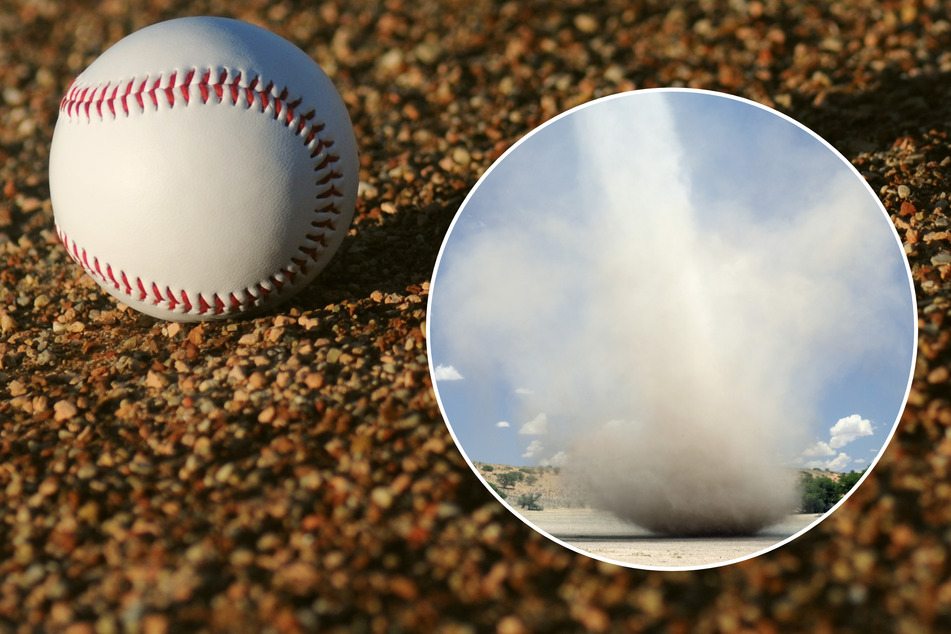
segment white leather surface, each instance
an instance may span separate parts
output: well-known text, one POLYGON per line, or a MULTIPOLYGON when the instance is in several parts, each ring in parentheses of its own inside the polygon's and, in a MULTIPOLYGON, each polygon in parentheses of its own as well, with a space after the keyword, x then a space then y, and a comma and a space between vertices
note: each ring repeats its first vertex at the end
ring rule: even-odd
MULTIPOLYGON (((233 296, 250 308, 259 285, 277 291, 273 281, 283 282, 282 292, 271 292, 264 306, 286 298, 310 281, 334 254, 350 225, 356 198, 358 171, 355 139, 344 104, 329 79, 303 52, 276 35, 249 24, 217 18, 187 18, 153 25, 118 42, 77 78, 69 91, 55 129, 50 164, 51 195, 57 227, 71 253, 89 268, 121 272, 147 286, 211 302, 214 296, 224 299, 233 296), (213 86, 198 85, 203 75, 213 83, 225 79, 220 99, 213 86), (334 229, 313 226, 333 217, 334 229), (300 100, 289 121, 288 105, 300 100), (312 118, 302 124, 299 118, 313 111, 312 118), (193 81, 185 88, 181 87, 189 73, 193 81), (131 83, 132 96, 121 99, 131 83), (335 195, 318 198, 332 187, 335 195)), ((93 272, 93 277, 121 301, 158 318, 189 320, 226 316, 233 308, 220 315, 199 314, 197 305, 187 314, 180 303, 172 311, 152 297, 142 302, 93 272)))

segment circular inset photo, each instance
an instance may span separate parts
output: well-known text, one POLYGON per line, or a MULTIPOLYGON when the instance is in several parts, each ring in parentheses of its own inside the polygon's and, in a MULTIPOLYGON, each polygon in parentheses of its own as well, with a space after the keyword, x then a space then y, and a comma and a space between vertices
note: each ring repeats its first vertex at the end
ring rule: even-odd
POLYGON ((428 340, 430 363, 439 404, 455 441, 479 478, 509 510, 542 534, 573 550, 610 563, 645 569, 699 569, 740 561, 776 548, 816 526, 864 480, 893 435, 910 386, 918 336, 914 292, 902 245, 879 199, 855 169, 825 141, 790 118, 750 101, 704 90, 658 89, 619 94, 575 108, 535 129, 500 158, 477 183, 455 218, 439 254, 429 299, 428 340))

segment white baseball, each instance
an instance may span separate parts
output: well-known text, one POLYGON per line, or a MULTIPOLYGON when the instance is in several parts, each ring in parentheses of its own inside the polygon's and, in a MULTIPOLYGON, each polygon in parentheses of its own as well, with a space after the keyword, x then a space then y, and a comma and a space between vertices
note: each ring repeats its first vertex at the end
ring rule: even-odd
POLYGON ((356 140, 346 107, 329 78, 302 50, 263 28, 233 20, 205 17, 170 20, 143 29, 117 42, 74 80, 62 101, 51 148, 50 187, 57 233, 71 256, 109 293, 129 306, 162 320, 189 321, 223 318, 283 301, 309 283, 324 268, 340 245, 353 217, 358 181, 356 140))

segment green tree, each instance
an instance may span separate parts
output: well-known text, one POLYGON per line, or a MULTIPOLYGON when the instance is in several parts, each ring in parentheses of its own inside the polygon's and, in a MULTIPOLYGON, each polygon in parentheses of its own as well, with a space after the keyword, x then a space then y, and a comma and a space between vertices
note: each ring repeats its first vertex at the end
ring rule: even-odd
POLYGON ((840 498, 846 495, 854 488, 867 469, 867 468, 859 472, 853 470, 848 473, 841 476, 837 483, 837 491, 840 498))
POLYGON ((802 495, 801 506, 801 513, 824 513, 830 509, 841 499, 836 482, 829 478, 822 476, 814 478, 804 473, 800 481, 802 495))
POLYGON ((509 471, 511 472, 501 473, 496 476, 499 483, 503 488, 514 488, 515 484, 522 479, 523 475, 519 472, 515 471, 509 471))
POLYGON ((490 472, 494 471, 494 466, 490 464, 485 464, 482 466, 482 470, 486 472, 490 472))
POLYGON ((537 493, 528 493, 519 495, 517 503, 520 507, 528 510, 539 511, 544 509, 537 503, 541 496, 541 493, 535 492, 537 493))
POLYGON ((507 498, 507 494, 500 490, 495 484, 490 482, 491 483, 488 483, 492 490, 498 494, 500 498, 505 499, 507 498))

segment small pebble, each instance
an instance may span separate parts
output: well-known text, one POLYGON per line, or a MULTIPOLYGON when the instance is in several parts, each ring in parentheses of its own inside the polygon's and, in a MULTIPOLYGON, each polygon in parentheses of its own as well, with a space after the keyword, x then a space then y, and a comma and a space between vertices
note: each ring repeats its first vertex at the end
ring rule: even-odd
POLYGON ((53 408, 54 410, 54 419, 57 421, 63 421, 71 419, 78 414, 78 409, 73 402, 66 400, 60 400, 55 403, 53 408))

